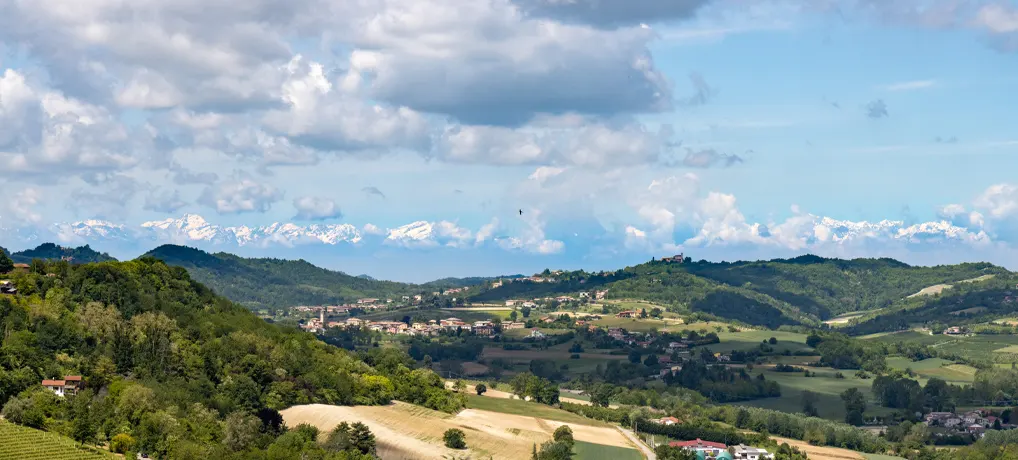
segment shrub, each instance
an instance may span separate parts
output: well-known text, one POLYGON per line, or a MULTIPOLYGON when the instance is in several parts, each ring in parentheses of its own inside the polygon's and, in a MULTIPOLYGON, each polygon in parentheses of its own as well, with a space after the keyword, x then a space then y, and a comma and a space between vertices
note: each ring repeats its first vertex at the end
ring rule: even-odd
POLYGON ((466 449, 465 434, 462 430, 456 429, 448 429, 443 436, 444 443, 446 447, 454 449, 466 449))
POLYGON ((136 443, 133 437, 127 434, 122 433, 114 436, 110 442, 110 450, 115 453, 123 454, 133 450, 136 443))
POLYGON ((476 394, 479 396, 486 392, 487 388, 485 384, 481 383, 480 383, 475 386, 475 388, 476 394))

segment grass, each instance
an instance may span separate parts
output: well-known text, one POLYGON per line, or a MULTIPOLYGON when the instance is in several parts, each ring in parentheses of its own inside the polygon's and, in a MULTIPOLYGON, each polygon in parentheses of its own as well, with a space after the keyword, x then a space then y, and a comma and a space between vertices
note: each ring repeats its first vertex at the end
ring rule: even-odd
MULTIPOLYGON (((999 363, 1009 359, 1008 354, 1018 354, 1012 346, 1018 345, 1018 336, 1008 335, 985 335, 963 336, 950 336, 941 334, 931 335, 913 331, 875 337, 869 339, 886 342, 911 342, 930 346, 934 348, 942 348, 967 358, 978 359, 996 359, 999 363)), ((1018 356, 1013 359, 1018 362, 1018 356)))
POLYGON ((657 319, 649 318, 642 319, 638 318, 619 318, 612 316, 604 316, 602 319, 591 322, 597 326, 606 327, 617 327, 625 329, 632 332, 648 332, 652 330, 662 330, 670 327, 672 328, 681 326, 675 321, 666 321, 657 319))
POLYGON ((934 377, 956 384, 971 384, 974 380, 977 369, 963 364, 956 364, 950 361, 938 358, 933 358, 914 362, 904 357, 892 357, 887 359, 887 364, 893 368, 903 370, 910 368, 920 377, 918 380, 925 385, 925 381, 934 377))
POLYGON ((904 458, 892 455, 878 454, 860 453, 868 460, 904 460, 904 458))
POLYGON ((756 348, 764 341, 773 337, 777 339, 778 343, 772 346, 777 354, 787 349, 791 352, 813 350, 805 344, 806 335, 792 332, 761 330, 746 330, 735 332, 730 332, 726 329, 718 335, 721 343, 707 346, 714 352, 728 352, 736 350, 748 350, 756 348))
POLYGON ((603 445, 580 441, 576 441, 573 450, 578 460, 642 460, 643 456, 635 449, 630 449, 612 446, 603 445))
POLYGON ((610 425, 604 422, 588 418, 546 405, 514 399, 509 399, 479 396, 472 394, 466 394, 468 408, 508 414, 540 418, 567 423, 574 423, 584 425, 605 427, 610 425))
POLYGON ((78 448, 75 442, 68 438, 55 434, 20 426, 0 420, 0 459, 36 460, 93 459, 112 459, 113 455, 97 450, 92 450, 85 448, 78 448))
MULTIPOLYGON (((787 373, 775 372, 769 368, 757 367, 751 372, 754 376, 761 373, 769 380, 777 382, 781 387, 782 396, 775 398, 767 398, 730 403, 728 404, 758 407, 794 413, 802 411, 802 395, 805 390, 813 391, 817 396, 816 406, 821 417, 832 420, 843 421, 845 416, 844 403, 840 397, 841 393, 850 388, 857 388, 869 397, 873 379, 860 379, 854 376, 855 370, 840 370, 845 378, 839 380, 833 376, 840 371, 830 368, 806 368, 816 373, 817 377, 806 377, 801 373, 787 373)), ((866 416, 890 413, 890 409, 881 408, 871 402, 867 407, 866 416)))

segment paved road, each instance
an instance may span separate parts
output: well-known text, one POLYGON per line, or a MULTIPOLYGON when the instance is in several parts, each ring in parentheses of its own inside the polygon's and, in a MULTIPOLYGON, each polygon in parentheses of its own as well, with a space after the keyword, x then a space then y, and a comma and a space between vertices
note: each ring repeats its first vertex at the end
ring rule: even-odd
POLYGON ((656 454, 641 440, 630 430, 622 427, 617 427, 619 431, 623 433, 627 438, 637 446, 646 458, 648 460, 656 460, 656 454))

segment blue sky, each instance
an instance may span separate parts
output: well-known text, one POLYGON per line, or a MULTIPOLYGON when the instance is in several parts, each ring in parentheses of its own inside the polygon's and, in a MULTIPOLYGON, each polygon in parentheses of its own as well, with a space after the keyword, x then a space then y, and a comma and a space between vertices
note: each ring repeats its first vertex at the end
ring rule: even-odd
POLYGON ((135 6, 109 0, 19 3, 0 23, 0 173, 7 199, 0 206, 0 245, 17 249, 48 241, 90 245, 130 258, 163 241, 257 256, 302 257, 329 268, 416 281, 450 275, 532 272, 548 267, 609 269, 677 251, 708 259, 746 259, 813 253, 841 257, 894 256, 916 264, 986 260, 1008 265, 1018 238, 1018 154, 1018 5, 1011 2, 681 0, 577 0, 567 4, 546 0, 387 0, 367 3, 344 0, 253 1, 243 9, 226 0, 185 1, 156 0, 135 6))

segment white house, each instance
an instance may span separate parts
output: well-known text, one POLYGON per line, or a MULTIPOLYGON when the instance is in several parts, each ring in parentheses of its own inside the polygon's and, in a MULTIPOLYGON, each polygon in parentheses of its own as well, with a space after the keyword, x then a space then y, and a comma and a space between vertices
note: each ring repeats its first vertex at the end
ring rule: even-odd
POLYGON ((743 445, 740 444, 732 448, 733 455, 735 459, 746 460, 752 460, 773 459, 775 454, 770 453, 766 450, 743 445))

